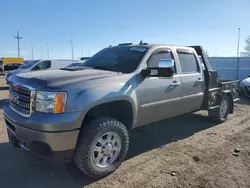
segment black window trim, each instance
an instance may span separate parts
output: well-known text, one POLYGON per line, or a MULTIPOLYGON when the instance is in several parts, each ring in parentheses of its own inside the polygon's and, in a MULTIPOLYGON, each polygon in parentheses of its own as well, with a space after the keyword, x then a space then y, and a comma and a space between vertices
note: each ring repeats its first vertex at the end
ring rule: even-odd
POLYGON ((181 69, 181 74, 185 75, 190 74, 199 74, 201 73, 201 69, 202 69, 199 64, 198 60, 195 54, 192 50, 184 49, 177 48, 179 49, 176 50, 180 65, 181 69), (179 54, 190 54, 194 55, 198 69, 200 69, 196 72, 183 72, 179 56, 179 54))

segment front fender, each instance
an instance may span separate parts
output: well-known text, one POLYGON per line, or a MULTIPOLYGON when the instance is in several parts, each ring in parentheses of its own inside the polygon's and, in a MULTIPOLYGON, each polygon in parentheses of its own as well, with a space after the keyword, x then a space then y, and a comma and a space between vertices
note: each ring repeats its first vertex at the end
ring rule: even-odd
POLYGON ((92 108, 95 106, 106 103, 124 100, 130 102, 131 105, 133 110, 133 123, 137 118, 137 113, 136 113, 138 108, 137 103, 137 99, 135 89, 136 88, 131 85, 125 84, 110 84, 107 86, 102 86, 94 88, 89 89, 85 91, 80 91, 75 94, 74 98, 72 98, 68 101, 67 102, 67 108, 72 110, 75 111, 79 111, 83 112, 83 116, 92 108))

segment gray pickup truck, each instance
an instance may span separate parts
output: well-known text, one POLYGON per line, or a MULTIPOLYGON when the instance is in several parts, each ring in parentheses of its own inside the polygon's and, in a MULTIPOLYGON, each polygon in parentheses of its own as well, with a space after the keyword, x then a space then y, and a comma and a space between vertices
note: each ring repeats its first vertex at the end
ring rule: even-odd
POLYGON ((126 157, 128 150, 131 130, 138 127, 178 115, 203 109, 208 111, 211 118, 216 121, 221 122, 225 121, 229 113, 233 113, 234 101, 238 100, 238 92, 235 86, 236 82, 219 80, 216 71, 212 70, 202 47, 198 46, 191 47, 142 43, 138 44, 125 43, 103 49, 80 66, 70 67, 58 70, 36 71, 9 76, 9 87, 10 95, 9 104, 4 107, 4 115, 10 141, 16 147, 20 147, 44 157, 60 160, 72 160, 84 173, 93 178, 101 178, 113 172, 126 157))

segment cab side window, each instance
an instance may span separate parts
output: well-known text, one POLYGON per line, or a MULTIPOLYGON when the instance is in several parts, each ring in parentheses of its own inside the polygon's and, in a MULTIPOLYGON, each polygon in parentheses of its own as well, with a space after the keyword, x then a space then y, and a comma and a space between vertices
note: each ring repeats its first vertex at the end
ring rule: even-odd
POLYGON ((188 74, 200 72, 200 68, 198 64, 198 62, 196 58, 194 53, 190 52, 178 51, 177 52, 179 59, 183 75, 184 74, 188 74))
POLYGON ((43 61, 39 63, 35 66, 34 66, 32 70, 43 70, 47 69, 51 67, 51 61, 43 61))
MULTIPOLYGON (((149 59, 147 65, 148 63, 148 67, 158 67, 160 60, 164 60, 168 59, 169 61, 169 59, 174 60, 172 52, 169 50, 160 50, 162 51, 157 51, 153 53, 149 59)), ((176 69, 175 62, 172 68, 174 73, 176 73, 176 69)))

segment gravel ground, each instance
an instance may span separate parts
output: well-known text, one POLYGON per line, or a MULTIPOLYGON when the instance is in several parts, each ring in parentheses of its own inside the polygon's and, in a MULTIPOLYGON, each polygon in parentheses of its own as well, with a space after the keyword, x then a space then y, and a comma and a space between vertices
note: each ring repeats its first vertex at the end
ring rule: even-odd
POLYGON ((0 77, 0 188, 16 187, 35 188, 64 188, 68 187, 72 188, 89 187, 172 187, 180 188, 193 187, 201 188, 209 187, 213 188, 217 187, 230 188, 250 188, 250 113, 250 102, 244 100, 236 104, 234 115, 230 115, 229 120, 222 124, 214 124, 209 119, 206 112, 202 111, 177 117, 137 129, 132 132, 131 144, 128 158, 115 173, 101 180, 94 182, 89 179, 73 165, 62 165, 40 159, 21 149, 14 149, 8 142, 7 136, 4 124, 2 110, 3 106, 7 103, 8 89, 4 83, 4 77, 0 77), (239 153, 233 153, 235 149, 239 150, 239 153))

